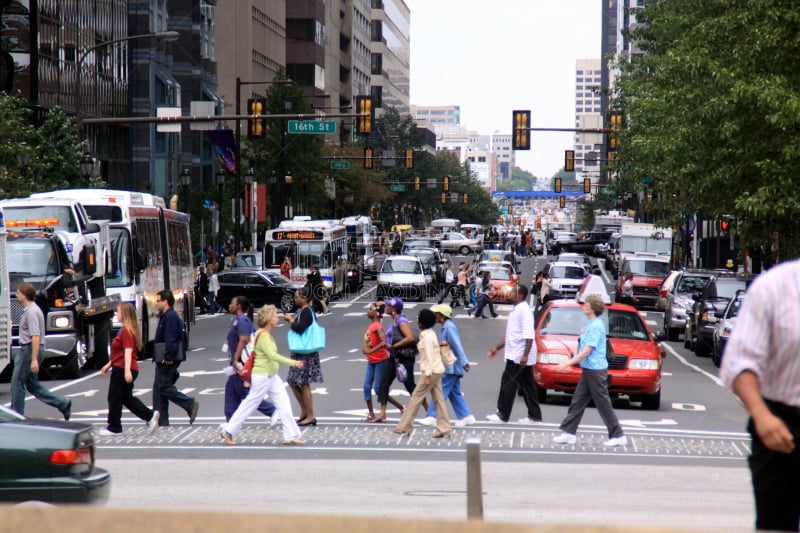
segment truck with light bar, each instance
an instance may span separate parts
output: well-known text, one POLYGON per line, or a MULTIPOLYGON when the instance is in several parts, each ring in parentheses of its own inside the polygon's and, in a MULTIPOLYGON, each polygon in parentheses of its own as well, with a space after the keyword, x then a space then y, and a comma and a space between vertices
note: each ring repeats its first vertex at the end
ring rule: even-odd
POLYGON ((106 295, 105 277, 109 262, 109 233, 108 222, 90 222, 80 202, 67 199, 14 199, 0 201, 6 229, 7 270, 9 282, 10 314, 12 322, 12 357, 19 349, 17 325, 23 309, 15 295, 17 286, 24 282, 32 283, 37 291, 35 303, 44 311, 46 328, 42 368, 52 376, 67 378, 79 377, 81 367, 100 368, 108 361, 111 322, 119 297, 106 295))

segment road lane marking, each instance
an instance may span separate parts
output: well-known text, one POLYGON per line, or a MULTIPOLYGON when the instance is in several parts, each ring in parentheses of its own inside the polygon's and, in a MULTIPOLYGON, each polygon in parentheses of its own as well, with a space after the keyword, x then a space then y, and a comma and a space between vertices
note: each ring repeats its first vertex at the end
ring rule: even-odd
POLYGON ((725 387, 724 383, 716 376, 704 370, 696 365, 691 363, 685 358, 676 352, 669 344, 665 343, 661 343, 661 346, 671 353, 677 359, 683 364, 688 367, 707 377, 714 383, 721 387, 725 387))

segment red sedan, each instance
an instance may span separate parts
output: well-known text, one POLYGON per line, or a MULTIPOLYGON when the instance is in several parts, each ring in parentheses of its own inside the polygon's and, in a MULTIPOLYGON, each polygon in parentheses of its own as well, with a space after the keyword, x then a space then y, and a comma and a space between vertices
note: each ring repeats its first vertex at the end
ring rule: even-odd
MULTIPOLYGON (((661 391, 662 361, 665 354, 659 344, 661 337, 656 337, 636 309, 625 304, 609 304, 601 317, 606 324, 607 336, 613 348, 615 356, 613 361, 609 363, 610 390, 611 396, 626 395, 633 401, 640 401, 644 409, 656 410, 660 409, 661 391)), ((587 320, 582 309, 582 303, 565 300, 556 300, 549 303, 543 312, 536 328, 537 360, 533 370, 540 403, 545 403, 548 390, 573 393, 581 376, 581 368, 575 365, 562 372, 557 372, 553 369, 560 362, 576 352, 578 338, 587 320)))

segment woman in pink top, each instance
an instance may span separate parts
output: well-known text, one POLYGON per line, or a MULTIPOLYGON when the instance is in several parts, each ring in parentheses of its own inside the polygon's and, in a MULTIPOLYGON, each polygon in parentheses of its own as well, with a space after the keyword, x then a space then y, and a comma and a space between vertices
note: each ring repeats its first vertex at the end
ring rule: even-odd
POLYGON ((372 390, 379 391, 383 373, 388 369, 389 354, 386 348, 386 336, 381 322, 384 309, 384 305, 371 304, 366 316, 371 320, 370 326, 365 333, 363 352, 367 357, 368 361, 363 386, 364 397, 368 410, 368 417, 363 420, 371 423, 384 421, 375 417, 373 408, 372 395, 372 390))

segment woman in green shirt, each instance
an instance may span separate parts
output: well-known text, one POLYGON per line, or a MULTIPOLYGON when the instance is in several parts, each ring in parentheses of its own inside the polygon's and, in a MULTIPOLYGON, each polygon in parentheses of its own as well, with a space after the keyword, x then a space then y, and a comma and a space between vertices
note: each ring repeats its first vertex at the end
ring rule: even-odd
POLYGON ((293 416, 291 403, 284 384, 278 373, 279 363, 303 369, 303 360, 293 360, 278 354, 276 344, 271 331, 277 326, 279 319, 276 307, 272 305, 265 305, 259 311, 256 317, 256 324, 259 329, 256 333, 254 361, 249 392, 226 424, 221 425, 219 433, 227 444, 236 445, 234 437, 248 417, 257 409, 265 395, 269 394, 271 400, 274 404, 282 425, 284 445, 304 445, 305 441, 300 439, 301 432, 293 416))

